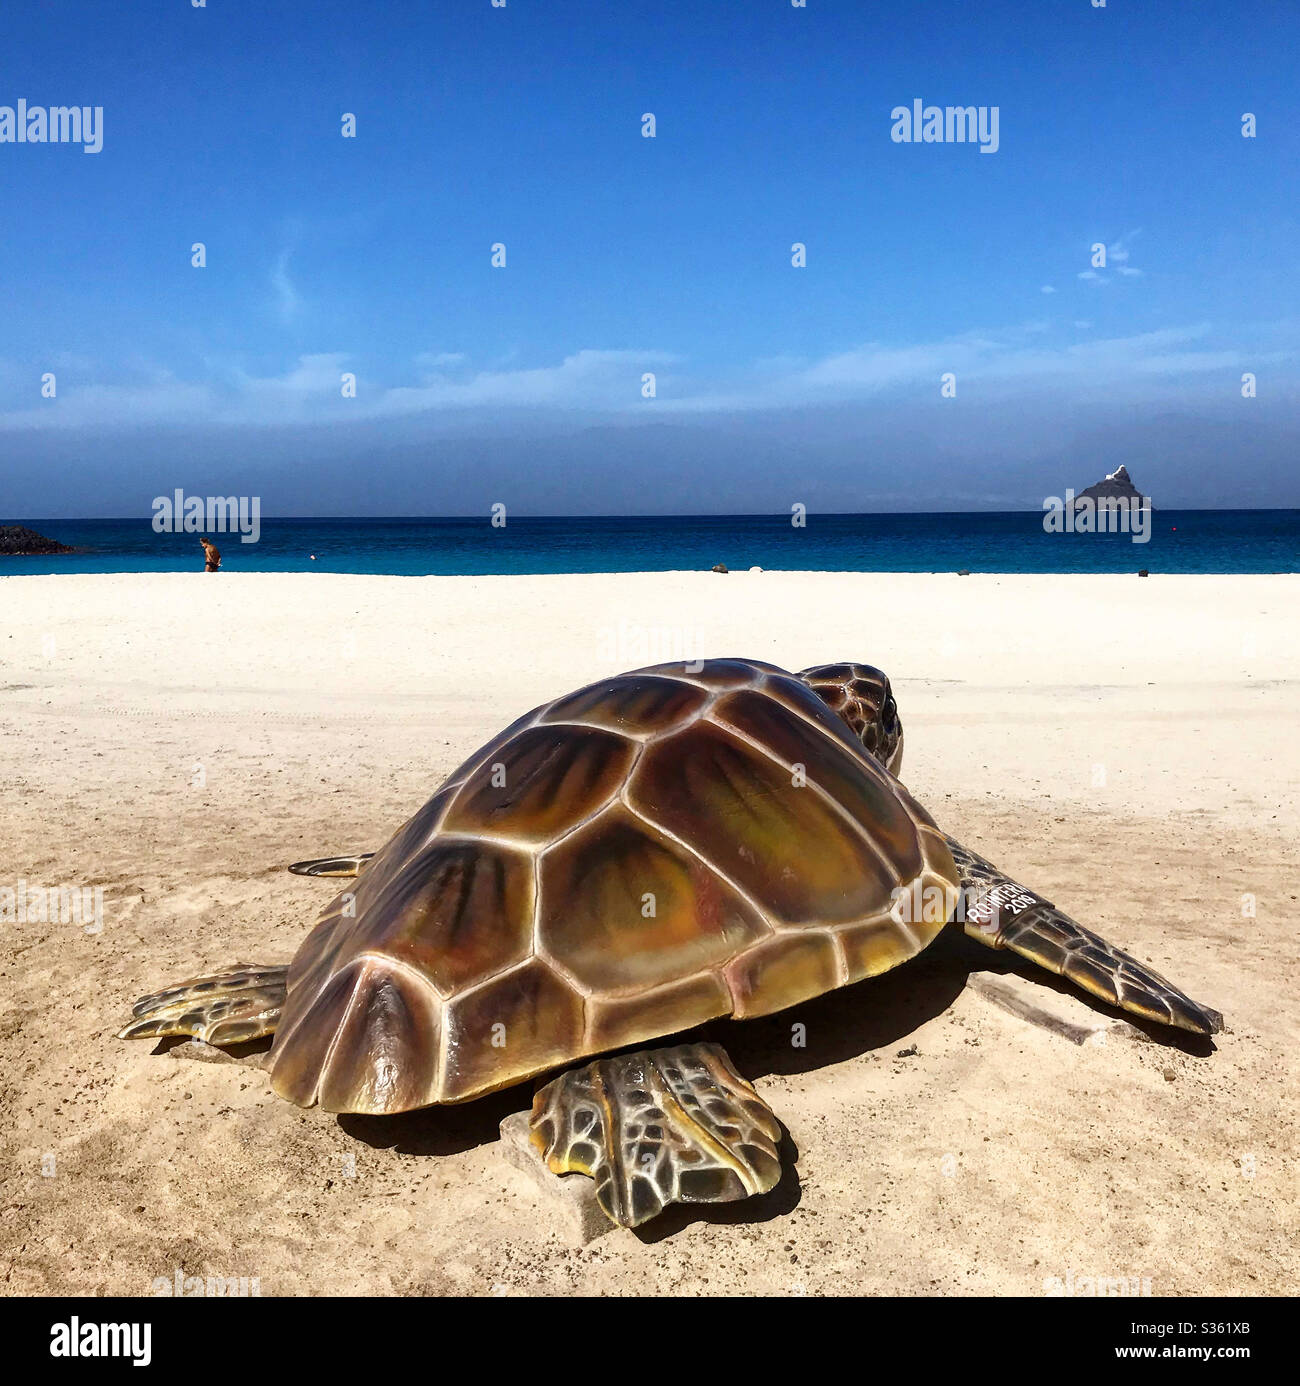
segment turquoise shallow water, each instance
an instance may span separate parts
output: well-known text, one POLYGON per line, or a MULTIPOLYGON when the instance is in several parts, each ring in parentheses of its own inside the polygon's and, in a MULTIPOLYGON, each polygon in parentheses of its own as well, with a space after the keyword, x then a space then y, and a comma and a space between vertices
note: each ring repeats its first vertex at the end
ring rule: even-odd
MULTIPOLYGON (((407 575, 635 571, 727 567, 850 571, 1092 572, 1227 573, 1294 572, 1300 570, 1300 510, 1198 511, 1154 511, 1150 542, 1133 544, 1129 535, 1047 534, 1040 513, 808 515, 806 528, 794 528, 788 516, 512 518, 504 528, 493 529, 487 519, 390 518, 296 519, 262 518, 260 542, 244 545, 235 534, 215 535, 226 571, 322 571, 407 575)), ((149 517, 128 520, 13 519, 82 552, 49 558, 0 558, 0 574, 202 570, 202 554, 196 534, 155 534, 149 517)))

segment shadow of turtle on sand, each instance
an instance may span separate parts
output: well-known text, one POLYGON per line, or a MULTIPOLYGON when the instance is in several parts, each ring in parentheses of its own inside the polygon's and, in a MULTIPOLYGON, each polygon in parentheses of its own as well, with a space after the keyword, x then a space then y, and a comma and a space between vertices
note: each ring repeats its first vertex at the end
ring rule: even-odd
MULTIPOLYGON (((890 1049, 951 1007, 975 973, 1014 974, 1046 990, 1078 999, 1102 1017, 1121 1019, 1146 1038, 1199 1058, 1215 1051, 1212 1039, 1146 1021, 1083 992, 1068 982, 1008 952, 993 952, 954 929, 946 931, 921 955, 886 974, 833 991, 773 1015, 750 1020, 719 1019, 687 1032, 628 1047, 623 1052, 707 1038, 721 1045, 741 1074, 751 1080, 808 1073, 876 1051, 890 1049)), ((446 1156, 497 1142, 503 1118, 530 1108, 535 1084, 523 1082, 462 1104, 428 1108, 390 1116, 340 1115, 336 1120, 348 1135, 374 1148, 416 1155, 446 1156)), ((798 1149, 783 1125, 781 1147, 782 1177, 770 1192, 733 1203, 673 1205, 634 1232, 644 1243, 657 1243, 696 1223, 740 1224, 765 1222, 786 1215, 799 1205, 802 1194, 797 1171, 798 1149)))
POLYGON ((232 1060, 254 1067, 261 1067, 265 1055, 269 1053, 274 1039, 269 1035, 250 1040, 213 1046, 185 1035, 171 1035, 160 1038, 151 1053, 155 1055, 163 1055, 175 1050, 193 1051, 193 1057, 197 1058, 201 1055, 211 1060, 232 1060))
MULTIPOLYGON (((824 995, 773 1016, 744 1021, 721 1019, 687 1031, 628 1046, 615 1053, 662 1047, 708 1038, 724 1046, 739 1073, 751 1081, 770 1075, 808 1072, 892 1044, 944 1010, 961 990, 963 977, 949 968, 927 966, 918 962, 907 963, 884 978, 871 979, 824 995), (806 1029, 806 1048, 791 1045, 792 1025, 798 1023, 806 1029)), ((343 1114, 336 1119, 347 1134, 371 1146, 416 1155, 450 1155, 497 1141, 500 1123, 509 1114, 530 1109, 535 1084, 526 1081, 466 1102, 383 1116, 343 1114)), ((781 1186, 751 1203, 757 1204, 776 1197, 781 1186)), ((541 1085, 555 1075, 549 1072, 535 1080, 541 1085)))
POLYGON ((942 956, 963 973, 963 981, 975 973, 1017 976, 1044 990, 1081 1002, 1100 1017, 1122 1022, 1151 1042, 1177 1050, 1191 1057, 1208 1058, 1218 1050, 1214 1038, 1160 1023, 1108 1003, 1064 978, 1006 950, 993 951, 954 928, 942 933, 926 955, 942 949, 942 956))
POLYGON ((391 1149, 400 1154, 445 1156, 459 1153, 498 1141, 500 1124, 508 1115, 531 1108, 533 1089, 532 1082, 523 1082, 464 1103, 431 1107, 390 1115, 340 1114, 337 1119, 340 1127, 349 1135, 376 1149, 391 1149))
POLYGON ((751 1020, 722 1019, 706 1023, 701 1032, 726 1050, 738 1071, 752 1081, 766 1076, 804 1074, 894 1045, 949 1008, 964 987, 966 971, 933 954, 933 949, 885 974, 832 991, 775 1014, 751 1020))

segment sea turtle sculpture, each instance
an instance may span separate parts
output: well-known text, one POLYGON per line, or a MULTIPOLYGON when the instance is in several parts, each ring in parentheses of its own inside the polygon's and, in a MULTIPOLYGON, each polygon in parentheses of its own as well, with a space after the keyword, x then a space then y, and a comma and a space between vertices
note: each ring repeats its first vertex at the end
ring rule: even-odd
POLYGON ((871 666, 841 663, 792 674, 757 660, 726 659, 656 666, 600 681, 529 712, 468 759, 376 854, 297 863, 298 874, 358 878, 328 905, 289 966, 241 966, 142 998, 122 1037, 190 1035, 220 1046, 274 1033, 266 1065, 276 1094, 337 1113, 391 1113, 468 1099, 562 1068, 534 1097, 530 1137, 554 1172, 592 1175, 601 1205, 616 1222, 636 1226, 672 1202, 726 1201, 770 1189, 779 1178, 777 1119, 716 1043, 635 1048, 721 1016, 763 1016, 897 966, 921 951, 951 919, 991 948, 1009 948, 1134 1014, 1203 1035, 1221 1029, 1221 1018, 944 835, 898 780, 904 739, 888 679, 871 666))

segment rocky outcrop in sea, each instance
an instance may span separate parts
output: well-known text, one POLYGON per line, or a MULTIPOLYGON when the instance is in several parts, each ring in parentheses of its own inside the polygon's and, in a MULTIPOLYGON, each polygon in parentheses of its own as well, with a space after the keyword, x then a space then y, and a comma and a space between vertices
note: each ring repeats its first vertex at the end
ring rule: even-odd
POLYGON ((30 556, 74 553, 74 549, 20 525, 0 526, 0 556, 30 556))
POLYGON ((1120 500, 1143 506, 1151 506, 1150 498, 1142 494, 1135 486, 1125 465, 1121 464, 1113 473, 1109 474, 1101 481, 1086 488, 1075 496, 1074 502, 1076 506, 1085 501, 1120 500))

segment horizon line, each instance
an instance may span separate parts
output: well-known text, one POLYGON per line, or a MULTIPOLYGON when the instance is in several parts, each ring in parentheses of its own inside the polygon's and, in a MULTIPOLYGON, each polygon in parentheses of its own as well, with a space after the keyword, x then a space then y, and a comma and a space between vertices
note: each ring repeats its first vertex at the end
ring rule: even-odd
MULTIPOLYGON (((790 514, 784 511, 729 511, 725 512, 630 512, 602 514, 508 514, 508 520, 620 520, 643 519, 705 520, 763 518, 789 520, 790 514)), ((479 511, 465 514, 421 514, 327 515, 261 514, 262 521, 421 521, 478 520, 490 523, 492 513, 479 511)), ((806 515, 840 518, 970 515, 1010 516, 1031 515, 1040 518, 1044 510, 1040 509, 995 510, 991 509, 904 510, 868 511, 807 510, 806 515)), ((151 524, 151 514, 93 516, 83 515, 33 516, 26 519, 0 518, 0 525, 75 522, 138 522, 151 524)), ((1155 511, 1201 514, 1258 513, 1300 513, 1300 506, 1243 506, 1225 507, 1161 506, 1150 504, 1145 508, 1155 511)))

